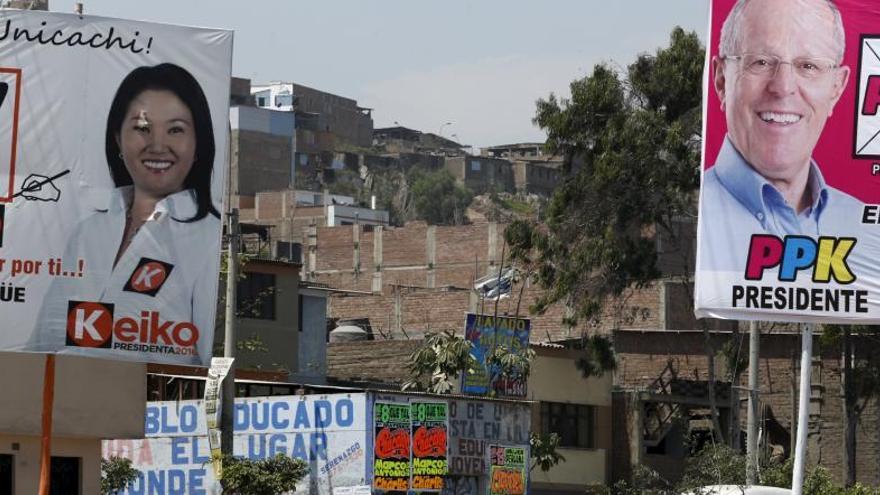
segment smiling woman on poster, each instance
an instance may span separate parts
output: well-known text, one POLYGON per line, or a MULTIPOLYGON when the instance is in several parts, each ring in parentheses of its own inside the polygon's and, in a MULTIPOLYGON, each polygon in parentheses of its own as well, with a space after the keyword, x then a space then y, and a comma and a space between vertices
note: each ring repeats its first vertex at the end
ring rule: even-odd
POLYGON ((75 353, 77 347, 104 348, 111 354, 149 354, 149 360, 202 363, 210 353, 212 342, 200 337, 200 330, 212 325, 218 275, 212 262, 219 247, 219 214, 211 199, 211 178, 216 145, 207 100, 198 82, 184 68, 168 63, 134 69, 120 84, 108 113, 104 150, 115 189, 73 230, 64 255, 65 270, 82 271, 82 277, 62 277, 53 283, 41 313, 41 331, 50 331, 51 347, 75 353), (83 266, 71 266, 73 260, 83 266))

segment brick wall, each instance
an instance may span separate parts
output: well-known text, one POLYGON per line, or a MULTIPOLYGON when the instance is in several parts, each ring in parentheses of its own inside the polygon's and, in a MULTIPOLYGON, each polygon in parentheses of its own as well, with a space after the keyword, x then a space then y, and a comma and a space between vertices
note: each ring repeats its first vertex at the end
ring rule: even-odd
MULTIPOLYGON (((318 235, 317 240, 317 248, 318 252, 316 270, 320 271, 327 270, 353 270, 354 246, 353 228, 351 226, 329 227, 324 227, 318 226, 317 231, 318 235)), ((346 289, 350 287, 341 286, 337 288, 346 289)), ((316 281, 323 282, 319 277, 316 281)))
POLYGON ((269 191, 265 192, 258 192, 255 196, 255 219, 262 220, 278 219, 284 217, 285 203, 286 198, 284 192, 276 191, 269 191))
MULTIPOLYGON (((672 373, 681 378, 707 380, 707 362, 702 332, 691 331, 681 332, 661 331, 618 331, 613 334, 619 365, 615 373, 615 385, 625 389, 645 389, 670 366, 672 373)), ((796 414, 797 391, 799 376, 800 336, 788 333, 772 333, 762 335, 759 383, 762 402, 768 406, 766 418, 772 417, 780 428, 769 430, 771 442, 782 446, 787 454, 791 455, 792 419, 796 414)), ((812 375, 811 421, 808 444, 808 463, 824 465, 838 481, 842 478, 843 427, 839 375, 839 355, 833 348, 821 353, 815 348, 812 375)), ((880 410, 872 402, 864 412, 857 433, 857 480, 876 486, 880 481, 880 410)), ((713 333, 713 345, 717 350, 732 334, 713 333)), ((725 380, 726 372, 723 360, 716 359, 716 379, 725 380)), ((743 331, 741 353, 748 356, 748 334, 743 331)), ((747 415, 744 401, 739 414, 743 432, 747 415)), ((746 386, 748 382, 748 370, 741 375, 739 386, 746 386)), ((622 462, 621 458, 615 456, 616 462, 622 462)), ((616 415, 623 415, 624 411, 617 411, 616 415)), ((623 442, 616 439, 615 446, 623 442)))
POLYGON ((443 291, 412 289, 399 287, 389 293, 371 295, 338 293, 332 294, 328 302, 328 316, 332 318, 369 318, 374 332, 377 336, 394 339, 421 338, 425 333, 451 329, 463 333, 465 314, 469 308, 470 293, 466 291, 443 291))
POLYGON ((286 187, 291 183, 290 170, 292 152, 289 137, 276 136, 255 131, 233 130, 231 138, 233 191, 243 195, 253 195, 258 191, 271 190, 286 187))
MULTIPOLYGON (((464 314, 471 311, 491 314, 495 312, 495 301, 479 301, 473 293, 467 290, 447 290, 443 288, 416 288, 411 283, 398 286, 386 285, 383 292, 371 294, 334 293, 329 300, 328 315, 333 318, 369 318, 376 332, 389 338, 411 338, 432 330, 451 329, 463 331, 464 314)), ((608 333, 617 328, 657 328, 659 317, 657 288, 652 286, 627 296, 617 303, 623 305, 618 309, 605 312, 602 317, 593 322, 585 322, 572 330, 561 323, 566 312, 562 305, 552 305, 544 315, 529 315, 528 308, 544 293, 536 288, 524 290, 518 314, 531 318, 531 342, 556 341, 578 337, 585 333, 608 333)), ((352 290, 368 291, 369 277, 361 276, 356 289, 351 284, 351 274, 338 273, 322 277, 322 282, 344 284, 352 290)), ((518 286, 513 290, 514 296, 498 301, 498 315, 517 315, 518 286)), ((404 276, 424 277, 424 270, 395 271, 391 272, 397 281, 406 282, 404 276)))
POLYGON ((427 265, 426 252, 426 237, 427 225, 423 222, 410 222, 405 228, 391 229, 383 229, 383 259, 382 268, 399 266, 422 265, 427 265))
MULTIPOLYGON (((375 317, 384 322, 389 319, 387 310, 399 299, 400 324, 379 326, 389 335, 401 339, 404 331, 420 334, 431 327, 426 322, 460 328, 466 311, 495 312, 495 302, 485 302, 481 308, 468 292, 444 292, 447 287, 466 289, 472 286, 473 280, 484 275, 500 264, 504 226, 486 223, 454 227, 430 227, 422 222, 415 222, 401 228, 385 228, 368 231, 353 226, 321 227, 317 229, 315 265, 309 274, 317 281, 338 289, 375 292, 374 297, 359 294, 334 296, 329 316, 339 318, 375 317), (381 252, 374 251, 380 244, 381 252), (379 258, 378 271, 375 261, 379 258)), ((586 332, 608 332, 616 328, 665 328, 670 317, 677 315, 680 322, 693 312, 688 305, 674 307, 664 315, 660 304, 665 296, 663 283, 656 283, 641 289, 629 291, 608 305, 608 309, 596 321, 584 322, 574 330, 561 325, 567 309, 561 304, 551 306, 544 315, 532 315, 532 341, 539 342, 577 337, 586 332)), ((516 315, 519 300, 519 315, 528 315, 529 309, 544 293, 537 287, 526 287, 520 300, 520 286, 515 284, 511 297, 499 301, 498 314, 516 315)))
POLYGON ((378 340, 370 341, 328 343, 327 354, 328 376, 340 380, 377 382, 392 384, 400 384, 409 373, 406 369, 406 363, 409 357, 423 342, 422 340, 378 340))
MULTIPOLYGON (((486 262, 488 255, 489 243, 488 224, 482 223, 473 225, 459 226, 437 226, 435 233, 436 259, 436 266, 441 266, 447 264, 463 267, 464 271, 473 272, 474 261, 486 262)), ((499 226, 499 234, 503 231, 503 227, 499 226)), ((486 273, 482 271, 481 276, 486 273)), ((500 251, 500 242, 498 246, 500 251)))

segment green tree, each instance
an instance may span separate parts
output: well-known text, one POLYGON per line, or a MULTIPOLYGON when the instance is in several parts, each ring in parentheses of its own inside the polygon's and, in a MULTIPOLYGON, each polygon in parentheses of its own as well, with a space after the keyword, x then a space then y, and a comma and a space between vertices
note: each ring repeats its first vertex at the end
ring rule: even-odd
POLYGON ((880 333, 880 327, 859 325, 829 325, 823 327, 823 334, 820 341, 823 348, 840 349, 840 388, 843 399, 842 407, 843 427, 843 474, 844 486, 850 487, 855 485, 856 475, 856 463, 857 429, 863 412, 872 400, 880 399, 880 333), (856 339, 861 341, 861 345, 853 345, 856 339))
POLYGON ((543 472, 549 471, 553 466, 566 461, 565 457, 557 452, 561 438, 557 433, 550 433, 546 435, 540 435, 533 432, 530 436, 530 452, 533 462, 530 471, 539 466, 543 472))
MULTIPOLYGON (((686 460, 682 480, 676 485, 664 479, 656 472, 644 466, 636 466, 631 480, 618 482, 610 487, 598 487, 591 492, 607 495, 678 495, 685 493, 700 495, 713 493, 703 487, 715 485, 734 485, 745 486, 745 456, 725 445, 708 444, 700 451, 695 453, 686 460)), ((866 487, 858 484, 849 489, 835 484, 827 470, 819 466, 809 470, 805 478, 803 490, 804 495, 880 495, 880 489, 866 487)), ((760 485, 784 488, 791 488, 793 462, 790 458, 784 464, 772 464, 764 466, 760 474, 760 485)))
POLYGON ((433 225, 463 225, 466 220, 465 211, 472 201, 474 196, 471 191, 457 184, 454 177, 445 169, 429 172, 419 169, 414 169, 410 175, 411 195, 417 217, 433 225))
MULTIPOLYGON (((570 84, 571 98, 561 99, 552 94, 538 101, 534 122, 547 133, 547 151, 564 156, 567 175, 548 204, 544 225, 521 223, 516 237, 533 246, 532 260, 538 260, 535 279, 547 290, 530 309, 541 314, 551 304, 565 302, 575 310, 566 323, 575 326, 579 320, 595 318, 627 289, 644 287, 662 275, 658 268, 655 241, 657 234, 683 247, 686 243, 678 231, 682 219, 696 218, 696 193, 699 183, 702 77, 704 50, 696 33, 673 29, 669 45, 653 54, 643 54, 622 73, 605 64, 596 65, 591 74, 570 84)), ((709 399, 716 438, 722 439, 714 396, 714 351, 707 327, 702 323, 709 371, 709 399)), ((681 248, 680 268, 674 275, 687 285, 694 266, 690 251, 681 248)))
POLYGON ((119 492, 126 488, 137 479, 140 471, 133 467, 130 459, 114 456, 101 460, 101 493, 105 495, 119 492))
POLYGON ((221 484, 224 494, 233 495, 274 495, 293 491, 297 482, 305 478, 308 474, 308 465, 302 459, 294 459, 283 454, 277 454, 276 456, 260 460, 254 460, 229 456, 223 458, 221 484))
POLYGON ((546 212, 546 229, 534 227, 527 233, 519 233, 517 237, 531 243, 539 253, 538 280, 549 289, 536 308, 540 310, 550 304, 569 299, 573 301, 576 311, 575 318, 596 316, 608 299, 619 295, 628 287, 645 285, 659 277, 654 236, 647 234, 660 228, 670 237, 677 238, 676 220, 683 216, 695 217, 694 197, 699 185, 701 89, 704 52, 697 35, 677 28, 672 33, 670 46, 652 55, 642 55, 629 67, 627 76, 622 76, 606 65, 597 65, 590 76, 571 82, 571 99, 559 99, 553 94, 537 103, 537 115, 533 121, 549 134, 546 145, 550 152, 564 155, 569 174, 552 198, 546 212))
POLYGON ((471 352, 472 344, 464 338, 457 336, 450 329, 442 332, 426 334, 423 344, 410 355, 407 366, 412 375, 412 379, 404 384, 403 388, 424 390, 438 394, 450 393, 455 389, 455 385, 460 375, 475 369, 477 363, 471 352))
MULTIPOLYGON (((476 368, 478 364, 475 358, 471 355, 472 343, 448 330, 440 333, 427 334, 424 343, 409 356, 408 368, 414 378, 404 384, 403 389, 415 388, 438 394, 452 393, 459 376, 476 368)), ((528 348, 518 351, 509 350, 503 346, 499 346, 487 357, 487 363, 498 369, 498 373, 501 377, 527 380, 531 370, 531 363, 535 355, 534 351, 528 348)), ((543 471, 547 471, 560 462, 566 461, 564 457, 556 451, 560 440, 557 435, 539 436, 533 432, 530 436, 531 456, 534 460, 532 467, 540 466, 543 471)))

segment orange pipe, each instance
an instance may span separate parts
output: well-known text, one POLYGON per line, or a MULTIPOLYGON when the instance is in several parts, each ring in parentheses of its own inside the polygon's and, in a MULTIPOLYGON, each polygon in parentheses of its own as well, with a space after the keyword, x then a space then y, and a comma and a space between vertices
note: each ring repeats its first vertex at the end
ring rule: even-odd
POLYGON ((51 453, 52 415, 54 397, 55 365, 55 354, 47 354, 45 364, 43 388, 41 448, 40 467, 39 495, 49 495, 49 490, 51 453))

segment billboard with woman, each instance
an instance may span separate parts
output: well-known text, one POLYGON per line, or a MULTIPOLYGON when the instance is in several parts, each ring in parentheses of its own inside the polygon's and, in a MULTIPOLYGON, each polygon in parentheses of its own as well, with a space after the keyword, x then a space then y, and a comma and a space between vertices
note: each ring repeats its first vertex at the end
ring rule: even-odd
POLYGON ((7 162, 0 166, 0 201, 3 208, 0 284, 10 297, 0 297, 4 326, 0 334, 0 350, 74 354, 138 361, 206 365, 211 357, 217 296, 222 204, 227 158, 227 128, 232 39, 231 31, 173 26, 107 18, 30 11, 0 10, 0 85, 7 87, 0 111, 16 117, 0 123, 0 158, 7 162))

